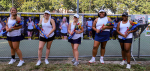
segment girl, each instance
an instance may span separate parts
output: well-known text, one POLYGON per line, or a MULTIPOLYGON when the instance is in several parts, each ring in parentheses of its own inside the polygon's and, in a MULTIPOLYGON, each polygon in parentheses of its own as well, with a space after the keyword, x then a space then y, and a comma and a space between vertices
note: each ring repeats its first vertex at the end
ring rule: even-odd
POLYGON ((130 61, 131 56, 130 51, 131 46, 132 42, 133 32, 137 31, 136 30, 136 29, 132 31, 128 31, 128 33, 127 31, 128 35, 125 35, 125 33, 127 29, 127 27, 131 27, 130 26, 133 22, 128 20, 128 14, 129 13, 125 12, 122 14, 122 18, 123 20, 122 21, 118 23, 117 27, 117 31, 119 35, 118 36, 122 51, 122 55, 123 61, 119 64, 124 65, 126 63, 125 59, 126 60, 125 56, 126 58, 127 56, 127 64, 126 68, 130 69, 131 68, 130 61), (127 39, 125 40, 121 39, 124 37, 127 39))
POLYGON ((101 43, 101 52, 100 50, 101 54, 100 61, 103 65, 104 64, 104 60, 103 59, 105 52, 105 48, 106 44, 109 39, 110 33, 110 29, 114 27, 112 26, 106 26, 102 27, 103 23, 105 26, 109 20, 110 21, 112 20, 108 17, 107 16, 106 12, 104 10, 100 10, 98 14, 98 18, 96 19, 95 20, 93 24, 93 27, 92 27, 95 32, 96 30, 95 36, 93 49, 92 53, 93 53, 92 57, 93 56, 89 62, 90 63, 94 63, 95 61, 95 56, 96 58, 98 48, 101 43), (103 31, 101 33, 100 30, 101 26, 103 31))
POLYGON ((60 26, 62 37, 62 39, 66 40, 67 38, 67 31, 68 25, 66 17, 63 17, 63 20, 60 26))
MULTIPOLYGON (((75 35, 70 39, 68 39, 68 42, 70 42, 72 47, 74 57, 72 61, 73 62, 75 63, 73 65, 77 66, 79 63, 78 58, 79 54, 78 49, 79 44, 81 44, 81 34, 83 31, 83 27, 80 28, 82 29, 76 30, 75 31, 75 35)), ((74 16, 74 21, 73 22, 69 24, 69 26, 68 30, 69 34, 72 34, 72 32, 75 28, 76 25, 81 23, 78 22, 79 16, 80 15, 76 14, 74 16)))
POLYGON ((31 19, 31 17, 29 17, 29 22, 27 23, 28 29, 28 38, 29 36, 28 40, 31 40, 32 33, 34 25, 34 23, 31 19))
POLYGON ((3 23, 0 17, 0 36, 2 36, 3 31, 4 27, 3 23))
POLYGON ((50 18, 50 12, 49 11, 45 11, 44 16, 45 17, 41 19, 39 23, 41 23, 44 34, 48 37, 48 39, 46 39, 43 35, 43 34, 40 34, 39 44, 38 55, 38 61, 36 65, 37 66, 39 66, 41 63, 42 51, 45 44, 47 41, 47 45, 46 48, 47 46, 46 53, 45 64, 49 64, 48 59, 49 54, 50 52, 50 48, 55 36, 54 35, 55 28, 55 24, 54 20, 50 18))
POLYGON ((8 17, 6 25, 6 30, 8 33, 7 34, 7 38, 9 45, 11 48, 11 54, 12 58, 8 64, 12 64, 16 61, 15 58, 15 51, 19 57, 20 61, 18 65, 16 66, 22 66, 24 62, 22 57, 22 53, 20 49, 19 48, 20 41, 23 40, 23 36, 21 34, 20 28, 22 28, 22 25, 14 28, 13 29, 11 28, 13 24, 17 22, 17 21, 21 21, 21 18, 17 16, 17 9, 14 7, 13 7, 10 9, 11 15, 12 16, 8 17))

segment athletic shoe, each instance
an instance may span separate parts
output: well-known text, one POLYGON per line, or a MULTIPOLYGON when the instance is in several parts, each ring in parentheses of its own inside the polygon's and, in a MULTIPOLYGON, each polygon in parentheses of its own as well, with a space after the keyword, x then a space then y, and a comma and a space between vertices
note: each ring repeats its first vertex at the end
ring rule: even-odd
POLYGON ((20 60, 17 66, 19 67, 23 65, 25 62, 21 60, 20 60))
POLYGON ((48 59, 45 59, 45 64, 49 64, 49 63, 48 59))
POLYGON ((7 64, 13 64, 16 60, 15 59, 11 59, 9 63, 7 64))
POLYGON ((131 68, 131 65, 129 64, 127 64, 126 68, 129 69, 131 68))
POLYGON ((42 63, 41 62, 39 59, 38 62, 37 61, 36 66, 38 66, 42 63))
POLYGON ((123 60, 120 64, 121 65, 127 64, 127 62, 123 60))
POLYGON ((90 61, 88 62, 91 63, 95 63, 95 58, 92 57, 90 61))
POLYGON ((100 58, 100 63, 104 64, 104 62, 103 58, 100 58))
POLYGON ((79 63, 79 61, 74 61, 76 62, 72 65, 77 66, 79 63))
POLYGON ((74 57, 72 60, 73 64, 76 60, 74 57))

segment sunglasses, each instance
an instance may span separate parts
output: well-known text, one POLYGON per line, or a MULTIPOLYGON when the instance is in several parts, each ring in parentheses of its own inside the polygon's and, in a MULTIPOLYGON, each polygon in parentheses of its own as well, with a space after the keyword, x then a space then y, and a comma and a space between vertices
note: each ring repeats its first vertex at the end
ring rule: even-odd
POLYGON ((78 18, 76 17, 74 16, 74 18, 78 18))

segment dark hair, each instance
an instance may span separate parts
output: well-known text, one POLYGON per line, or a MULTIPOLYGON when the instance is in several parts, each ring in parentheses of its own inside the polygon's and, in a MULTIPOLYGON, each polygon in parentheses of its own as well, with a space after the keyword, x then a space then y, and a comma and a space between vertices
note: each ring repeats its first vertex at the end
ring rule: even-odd
MULTIPOLYGON (((17 8, 16 7, 12 7, 11 6, 10 11, 13 9, 15 9, 17 13, 17 8)), ((15 14, 14 17, 15 20, 17 18, 17 14, 15 14)))
POLYGON ((119 17, 115 18, 115 22, 118 23, 119 22, 119 18, 117 18, 119 17), (116 21, 116 19, 117 19, 117 20, 116 21))
MULTIPOLYGON (((105 16, 103 17, 107 16, 107 14, 105 11, 105 16)), ((99 13, 98 12, 98 17, 100 17, 99 13)))

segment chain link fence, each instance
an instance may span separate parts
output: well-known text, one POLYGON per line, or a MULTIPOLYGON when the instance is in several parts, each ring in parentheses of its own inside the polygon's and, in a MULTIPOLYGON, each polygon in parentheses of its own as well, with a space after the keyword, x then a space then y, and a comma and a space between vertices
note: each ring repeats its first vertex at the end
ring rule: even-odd
MULTIPOLYGON (((73 14, 77 12, 77 7, 79 7, 79 9, 80 17, 79 22, 83 23, 83 19, 84 15, 88 14, 89 15, 97 15, 97 13, 100 9, 104 9, 106 10, 108 15, 117 15, 122 13, 125 11, 126 11, 130 14, 146 14, 150 12, 148 11, 139 11, 137 10, 141 9, 134 4, 134 1, 132 5, 127 4, 126 1, 124 2, 120 0, 116 1, 116 0, 79 0, 79 6, 77 6, 77 0, 0 0, 0 11, 3 12, 9 12, 10 8, 14 5, 17 9, 19 13, 18 14, 19 17, 21 13, 29 13, 30 11, 30 14, 40 14, 40 18, 41 17, 43 16, 42 12, 49 9, 52 14, 68 14, 69 16, 69 22, 73 22, 73 14), (131 6, 135 6, 136 7, 131 7, 131 6), (133 11, 132 8, 135 8, 133 11)), ((73 56, 72 51, 71 44, 66 41, 62 40, 54 40, 52 44, 50 53, 50 57, 71 57, 73 56)), ((20 44, 20 48, 22 51, 23 57, 29 58, 30 57, 37 57, 38 55, 38 49, 39 41, 37 40, 30 40, 32 41, 27 40, 23 40, 20 44)), ((106 46, 106 51, 105 56, 115 56, 113 57, 121 56, 121 48, 119 43, 118 40, 109 40, 106 46)), ((82 39, 82 43, 79 47, 79 52, 80 57, 91 57, 92 53, 93 45, 94 41, 92 40, 86 40, 82 39)), ((141 34, 140 47, 140 56, 150 56, 149 49, 150 51, 149 45, 149 41, 150 37, 146 36, 145 35, 145 31, 141 34)), ((11 51, 10 53, 10 48, 8 42, 5 40, 0 40, 0 58, 6 58, 10 57, 11 51)), ((132 52, 134 56, 138 56, 138 45, 139 39, 138 39, 134 42, 133 43, 133 52, 132 52)), ((43 50, 43 56, 45 56, 46 49, 46 45, 43 50)), ((100 49, 98 49, 98 57, 100 54, 100 49)), ((133 20, 130 16, 129 19, 133 20)))

